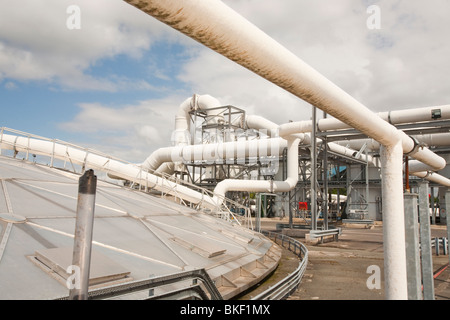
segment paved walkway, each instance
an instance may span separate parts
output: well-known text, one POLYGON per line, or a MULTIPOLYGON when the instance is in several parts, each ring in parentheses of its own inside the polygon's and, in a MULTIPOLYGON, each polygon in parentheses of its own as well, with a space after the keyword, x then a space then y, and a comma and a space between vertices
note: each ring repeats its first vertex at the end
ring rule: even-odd
MULTIPOLYGON (((306 245, 309 251, 309 261, 307 269, 301 284, 294 294, 287 299, 289 300, 385 300, 384 284, 383 251, 383 233, 381 224, 376 224, 372 229, 366 229, 361 226, 351 227, 343 227, 343 233, 337 242, 332 241, 314 245, 306 243, 302 238, 297 239, 306 245), (379 287, 372 287, 377 283, 373 280, 377 271, 379 271, 380 277, 379 287)), ((436 300, 450 300, 450 268, 448 267, 449 259, 448 255, 437 256, 433 253, 433 265, 435 272, 435 292, 436 300)), ((273 219, 263 219, 262 224, 263 229, 275 231, 277 223, 286 223, 278 218, 273 219)), ((441 237, 446 235, 446 229, 442 226, 432 226, 432 237, 441 237)))

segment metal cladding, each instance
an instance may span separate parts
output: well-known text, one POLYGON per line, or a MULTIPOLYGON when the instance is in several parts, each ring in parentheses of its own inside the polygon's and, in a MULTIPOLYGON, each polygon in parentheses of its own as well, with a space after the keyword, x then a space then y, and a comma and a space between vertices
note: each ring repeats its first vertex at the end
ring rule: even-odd
MULTIPOLYGON (((125 283, 161 276, 171 275, 190 270, 204 269, 215 283, 224 299, 230 298, 258 282, 277 267, 282 249, 262 235, 237 225, 165 199, 98 180, 96 195, 89 288, 108 288, 114 284, 125 283)), ((78 183, 79 175, 65 171, 8 157, 0 156, 0 288, 0 299, 53 299, 68 296, 68 283, 73 247, 76 216, 78 183)), ((133 296, 125 296, 120 299, 140 299, 133 296)), ((143 298, 149 298, 147 290, 143 298)))

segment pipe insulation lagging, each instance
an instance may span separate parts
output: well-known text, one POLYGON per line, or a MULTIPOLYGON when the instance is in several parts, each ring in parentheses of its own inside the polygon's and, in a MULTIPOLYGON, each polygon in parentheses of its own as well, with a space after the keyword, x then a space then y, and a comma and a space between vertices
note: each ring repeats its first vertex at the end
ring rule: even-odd
MULTIPOLYGON (((432 146, 450 146, 450 132, 446 132, 444 133, 437 133, 417 135, 410 135, 420 143, 429 147, 432 146)), ((349 148, 360 149, 365 143, 369 150, 374 151, 379 150, 380 146, 378 142, 373 139, 355 139, 351 140, 347 140, 337 141, 335 143, 342 145, 348 146, 349 148)))
MULTIPOLYGON (((361 103, 318 72, 276 41, 219 0, 194 0, 190 1, 176 0, 169 1, 153 0, 124 0, 173 28, 183 33, 273 83, 330 115, 376 140, 383 145, 390 146, 395 145, 401 138, 404 153, 414 152, 415 145, 412 139, 378 116, 361 103)), ((439 170, 440 165, 439 160, 422 155, 420 151, 415 154, 420 160, 439 170)))
POLYGON ((268 156, 278 157, 283 149, 287 147, 287 141, 282 138, 273 138, 269 139, 264 139, 240 141, 211 144, 192 145, 188 146, 170 147, 161 148, 152 153, 142 164, 143 168, 150 171, 157 170, 164 162, 180 162, 203 161, 214 163, 222 162, 223 163, 233 163, 238 159, 246 160, 250 157, 258 158, 268 156))
POLYGON ((221 199, 225 198, 226 192, 231 191, 265 192, 273 193, 276 192, 287 192, 295 188, 298 181, 298 148, 300 139, 293 137, 288 137, 287 163, 288 168, 287 173, 287 179, 283 181, 263 180, 247 180, 227 179, 218 183, 213 192, 220 197, 214 200, 221 204, 221 199))
POLYGON ((194 94, 193 97, 188 98, 180 104, 176 117, 178 120, 176 124, 176 129, 179 128, 179 129, 188 130, 190 126, 190 118, 189 113, 194 110, 198 109, 203 110, 207 113, 208 119, 210 121, 218 121, 217 117, 223 119, 223 116, 220 115, 220 110, 214 109, 221 106, 220 102, 215 98, 209 95, 200 95, 194 94), (214 110, 208 110, 213 108, 214 110))
MULTIPOLYGON (((419 108, 400 110, 396 110, 377 113, 378 116, 385 121, 391 124, 397 124, 416 123, 437 120, 446 120, 450 119, 450 105, 444 105, 442 106, 436 106, 419 108)), ((349 125, 337 119, 331 118, 319 119, 317 123, 318 130, 325 131, 347 129, 351 128, 349 125)))
POLYGON ((0 143, 2 149, 14 150, 20 152, 28 152, 41 155, 53 157, 62 160, 66 160, 70 159, 72 163, 109 173, 113 176, 126 180, 132 181, 141 185, 149 187, 174 196, 195 204, 202 203, 202 206, 213 210, 217 209, 217 203, 213 201, 212 197, 208 196, 184 186, 167 180, 144 171, 136 165, 125 163, 75 147, 50 141, 4 134, 0 143))
POLYGON ((436 183, 440 185, 450 187, 450 179, 447 178, 443 176, 432 172, 423 171, 421 172, 417 172, 411 173, 411 174, 420 178, 428 180, 436 183))

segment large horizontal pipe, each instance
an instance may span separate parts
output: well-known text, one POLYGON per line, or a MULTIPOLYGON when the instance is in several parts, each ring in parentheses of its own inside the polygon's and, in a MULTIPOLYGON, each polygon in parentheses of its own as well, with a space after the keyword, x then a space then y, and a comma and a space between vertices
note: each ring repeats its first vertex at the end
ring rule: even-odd
POLYGON ((114 176, 140 184, 172 195, 195 204, 199 204, 212 210, 217 210, 217 203, 210 197, 199 192, 144 171, 136 165, 128 164, 75 147, 50 141, 5 134, 0 135, 0 147, 3 149, 13 150, 19 152, 27 152, 52 157, 63 160, 70 160, 72 163, 109 173, 114 176))
POLYGON ((282 150, 287 147, 287 141, 281 138, 273 138, 269 139, 264 139, 241 141, 228 142, 215 144, 207 144, 173 147, 169 147, 161 148, 152 153, 141 165, 145 170, 157 170, 163 163, 168 162, 204 161, 213 163, 217 162, 228 163, 233 163, 238 159, 245 159, 250 157, 279 156, 282 150))
POLYGON ((433 172, 422 171, 420 172, 415 172, 411 173, 411 174, 420 178, 428 180, 443 186, 450 187, 450 179, 447 178, 443 176, 433 172))
MULTIPOLYGON (((377 113, 378 116, 389 123, 395 125, 399 124, 416 123, 435 120, 446 120, 450 119, 450 105, 445 105, 441 106, 436 106, 419 108, 389 111, 377 113)), ((331 118, 319 119, 317 126, 319 131, 324 131, 345 129, 352 128, 345 123, 337 119, 331 118)))
POLYGON ((219 203, 221 198, 222 200, 228 191, 240 191, 263 192, 267 192, 271 193, 278 192, 287 192, 293 189, 297 185, 298 179, 298 151, 299 139, 295 137, 287 137, 288 145, 287 158, 288 156, 287 163, 288 167, 287 174, 288 174, 287 179, 283 181, 261 180, 249 180, 227 179, 218 183, 214 190, 214 193, 220 196, 217 200, 219 203))
POLYGON ((422 149, 416 149, 415 141, 375 114, 366 107, 277 42, 219 0, 193 0, 189 1, 177 0, 166 1, 158 0, 124 0, 175 29, 250 70, 325 112, 383 144, 393 146, 400 140, 404 153, 414 152, 414 157, 438 170, 445 166, 445 161, 440 157, 422 149))
MULTIPOLYGON (((418 142, 423 144, 429 147, 433 146, 438 147, 446 146, 450 146, 450 132, 446 132, 442 133, 437 133, 417 135, 412 135, 418 142)), ((335 143, 342 145, 346 145, 350 147, 350 148, 354 148, 358 149, 365 144, 369 147, 369 149, 374 151, 380 149, 380 144, 376 141, 372 139, 355 139, 351 140, 345 140, 335 141, 335 143)))

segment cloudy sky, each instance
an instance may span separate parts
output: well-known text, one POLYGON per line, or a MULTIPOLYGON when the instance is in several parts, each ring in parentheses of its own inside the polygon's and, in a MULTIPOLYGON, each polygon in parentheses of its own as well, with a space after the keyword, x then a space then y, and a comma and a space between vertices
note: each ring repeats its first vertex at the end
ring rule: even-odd
MULTIPOLYGON (((233 105, 245 109, 248 114, 258 114, 280 124, 293 120, 305 120, 311 118, 311 106, 288 93, 120 0, 0 0, 0 125, 50 138, 56 138, 99 150, 129 161, 141 161, 157 148, 169 145, 176 112, 180 104, 195 93, 212 95, 225 105, 233 105), (80 9, 79 29, 75 24, 73 5, 80 9)), ((224 2, 375 112, 390 110, 450 104, 450 18, 450 0, 225 0, 224 2), (373 4, 380 9, 379 28, 369 28, 367 22, 374 22, 373 11, 366 11, 373 4)))

